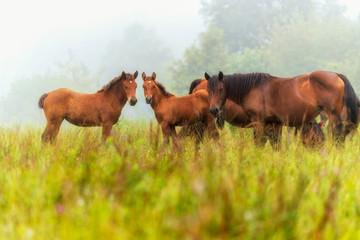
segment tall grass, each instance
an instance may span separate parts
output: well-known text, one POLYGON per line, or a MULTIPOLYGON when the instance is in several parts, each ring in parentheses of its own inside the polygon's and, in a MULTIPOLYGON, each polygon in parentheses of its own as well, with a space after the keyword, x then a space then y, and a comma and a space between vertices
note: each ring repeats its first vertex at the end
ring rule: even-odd
POLYGON ((67 128, 61 130, 56 142, 50 146, 41 144, 41 129, 33 126, 17 126, 0 129, 0 235, 2 239, 309 239, 360 238, 360 224, 359 135, 346 142, 345 147, 338 147, 329 142, 319 149, 305 148, 297 138, 285 134, 281 149, 275 152, 268 143, 263 149, 254 146, 251 129, 236 129, 228 126, 222 131, 219 142, 207 139, 197 147, 192 139, 184 139, 177 148, 163 145, 161 133, 156 123, 120 121, 114 129, 113 137, 104 144, 100 142, 101 130, 96 128, 67 128))

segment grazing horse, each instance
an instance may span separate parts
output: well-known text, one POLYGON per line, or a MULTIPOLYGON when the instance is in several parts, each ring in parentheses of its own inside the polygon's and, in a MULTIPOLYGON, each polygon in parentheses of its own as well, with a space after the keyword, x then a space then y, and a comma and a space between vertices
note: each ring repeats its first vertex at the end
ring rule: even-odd
MULTIPOLYGON (((174 94, 167 92, 164 86, 156 80, 156 74, 154 73, 150 76, 148 76, 144 73, 142 73, 144 93, 146 99, 146 103, 151 105, 152 109, 153 109, 157 120, 161 127, 165 143, 169 143, 169 136, 176 137, 176 133, 175 126, 183 126, 187 127, 199 123, 203 123, 204 131, 208 131, 211 136, 217 138, 218 134, 213 116, 210 114, 209 109, 208 94, 205 90, 199 91, 193 94, 181 97, 176 97, 174 94)), ((197 133, 197 140, 202 140, 203 134, 201 133, 197 133)))
POLYGON ((323 110, 329 118, 332 131, 336 140, 343 141, 346 135, 351 131, 357 128, 358 122, 358 105, 359 101, 348 79, 343 75, 337 73, 321 71, 317 71, 311 73, 289 78, 280 78, 264 73, 256 73, 225 75, 221 72, 217 75, 211 77, 205 72, 205 77, 208 81, 208 86, 210 110, 213 116, 217 116, 224 107, 227 98, 231 100, 242 107, 249 118, 254 128, 254 141, 260 145, 264 145, 268 137, 272 145, 276 146, 280 140, 282 125, 300 128, 312 123, 316 116, 323 110), (341 111, 344 106, 347 111, 346 125, 344 130, 341 115, 341 111))
MULTIPOLYGON (((243 127, 241 128, 249 127, 251 122, 249 118, 246 114, 241 106, 228 99, 226 99, 225 105, 220 114, 221 116, 216 119, 216 123, 219 128, 223 128, 224 124, 224 120, 228 122, 230 124, 237 127, 243 127)), ((189 93, 190 94, 194 93, 202 89, 207 90, 208 81, 205 79, 197 79, 192 82, 190 86, 189 93)))
POLYGON ((39 107, 43 109, 47 120, 47 124, 45 130, 42 135, 42 140, 45 142, 53 141, 57 135, 61 124, 64 119, 77 126, 87 127, 94 126, 102 126, 102 139, 105 140, 110 134, 113 125, 118 122, 122 109, 128 100, 131 106, 133 106, 137 103, 136 92, 137 85, 135 81, 138 74, 137 70, 134 74, 122 72, 122 74, 116 77, 94 94, 88 94, 76 92, 65 88, 58 89, 48 93, 43 94, 40 98, 38 103, 39 107))

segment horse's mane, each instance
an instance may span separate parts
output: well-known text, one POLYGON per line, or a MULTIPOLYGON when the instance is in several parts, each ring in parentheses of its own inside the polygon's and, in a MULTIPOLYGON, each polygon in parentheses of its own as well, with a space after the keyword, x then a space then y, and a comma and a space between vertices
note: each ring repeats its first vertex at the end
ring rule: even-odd
MULTIPOLYGON (((107 84, 102 87, 102 88, 97 91, 98 92, 102 92, 110 90, 112 86, 113 86, 117 83, 122 80, 122 75, 120 75, 118 76, 113 79, 107 84)), ((131 76, 131 74, 127 73, 126 74, 126 78, 130 78, 131 76)))
MULTIPOLYGON (((227 97, 237 103, 241 103, 243 98, 253 89, 258 87, 265 83, 266 83, 274 79, 275 77, 267 73, 253 73, 243 74, 237 73, 230 75, 225 75, 224 78, 225 84, 225 88, 227 95, 227 97)), ((218 80, 217 78, 211 78, 208 83, 210 89, 214 89, 218 80)))
POLYGON ((164 85, 160 83, 157 81, 155 81, 155 83, 161 91, 165 96, 165 97, 170 98, 168 97, 176 96, 174 94, 167 91, 164 85))
POLYGON ((189 93, 190 94, 192 94, 194 89, 204 80, 202 79, 197 79, 193 81, 190 86, 189 93))

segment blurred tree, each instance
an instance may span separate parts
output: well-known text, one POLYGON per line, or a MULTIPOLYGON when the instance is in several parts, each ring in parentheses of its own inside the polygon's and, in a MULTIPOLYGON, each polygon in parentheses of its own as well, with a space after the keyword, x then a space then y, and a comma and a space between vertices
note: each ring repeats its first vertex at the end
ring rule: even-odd
POLYGON ((166 47, 162 40, 158 37, 154 31, 147 29, 143 26, 138 24, 133 24, 124 30, 122 37, 118 40, 110 44, 109 51, 105 56, 105 63, 106 71, 110 76, 115 72, 121 71, 132 72, 136 70, 140 71, 140 77, 142 72, 146 72, 148 73, 163 71, 173 59, 172 54, 170 49, 166 47))
POLYGON ((56 70, 49 70, 44 74, 35 76, 17 81, 12 85, 8 94, 4 98, 0 100, 0 120, 4 122, 16 120, 23 121, 39 121, 45 118, 40 113, 37 104, 39 97, 44 93, 63 87, 69 88, 76 91, 87 92, 93 92, 103 84, 107 84, 107 80, 101 83, 99 82, 98 73, 93 74, 85 67, 83 63, 76 61, 73 55, 71 55, 68 61, 58 63, 56 70))
POLYGON ((292 76, 309 72, 316 70, 325 70, 338 72, 347 75, 358 91, 360 84, 360 53, 358 50, 360 47, 360 26, 359 22, 355 22, 348 19, 339 13, 324 17, 314 13, 305 18, 301 16, 298 17, 287 25, 282 26, 278 25, 273 27, 273 31, 269 35, 270 44, 259 48, 245 49, 244 53, 238 60, 238 65, 242 70, 241 72, 261 71, 280 76, 292 76))
POLYGON ((181 96, 188 94, 190 83, 195 79, 200 78, 204 78, 204 72, 208 72, 210 74, 214 74, 221 70, 226 71, 231 69, 235 59, 234 56, 228 54, 227 48, 223 42, 223 31, 211 25, 206 32, 200 34, 198 41, 184 51, 183 60, 178 60, 173 63, 170 68, 172 75, 172 89, 181 96))
POLYGON ((241 53, 245 47, 250 48, 261 46, 268 43, 268 35, 272 30, 272 26, 276 23, 282 25, 286 25, 293 17, 295 13, 305 15, 314 8, 314 0, 304 0, 300 1, 294 0, 272 0, 274 1, 264 0, 251 1, 245 0, 212 0, 208 2, 203 2, 203 6, 202 13, 208 21, 224 31, 224 42, 231 53, 241 53))
MULTIPOLYGON (((215 14, 221 14, 220 18, 210 22, 210 26, 206 32, 200 34, 200 42, 186 49, 182 60, 177 60, 171 67, 173 82, 177 87, 178 91, 185 94, 190 83, 193 79, 203 77, 204 70, 214 74, 220 70, 229 74, 236 72, 244 73, 251 72, 266 72, 279 76, 293 76, 317 70, 335 71, 347 75, 356 88, 360 90, 360 51, 360 19, 354 21, 344 17, 344 8, 340 6, 336 0, 315 1, 306 1, 302 4, 296 5, 299 10, 291 9, 294 0, 270 1, 261 5, 261 1, 255 3, 242 1, 213 0, 205 5, 205 9, 215 9, 218 3, 220 10, 215 14), (248 19, 250 25, 245 24, 241 31, 236 32, 238 17, 235 13, 250 14, 245 6, 256 6, 267 9, 265 16, 272 16, 277 15, 269 26, 264 39, 258 44, 248 46, 240 44, 242 50, 232 54, 228 50, 231 45, 231 41, 237 41, 241 42, 245 39, 240 34, 246 28, 252 29, 255 23, 248 19), (218 27, 222 19, 229 21, 224 30, 218 27), (227 29, 233 31, 234 37, 225 36, 227 29), (238 10, 240 5, 244 7, 243 11, 238 10), (227 15, 224 9, 230 10, 227 15)), ((248 37, 255 37, 252 33, 248 37)))

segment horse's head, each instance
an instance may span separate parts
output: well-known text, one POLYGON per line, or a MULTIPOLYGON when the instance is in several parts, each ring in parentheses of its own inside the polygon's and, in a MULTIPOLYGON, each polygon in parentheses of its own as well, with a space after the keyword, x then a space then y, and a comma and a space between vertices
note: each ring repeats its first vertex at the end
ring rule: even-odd
POLYGON ((210 113, 215 117, 218 117, 225 104, 226 98, 225 82, 223 73, 220 71, 218 75, 215 75, 211 77, 206 73, 205 74, 205 78, 208 82, 207 86, 207 90, 209 94, 210 113))
POLYGON ((135 81, 138 75, 138 71, 137 70, 134 74, 130 74, 128 73, 122 72, 123 86, 125 93, 130 105, 133 106, 137 103, 136 92, 137 84, 135 81))
POLYGON ((146 103, 149 104, 151 103, 154 95, 156 91, 156 82, 155 84, 156 74, 154 73, 153 72, 151 76, 147 76, 143 71, 142 76, 142 78, 144 82, 143 84, 145 99, 146 97, 146 103))

